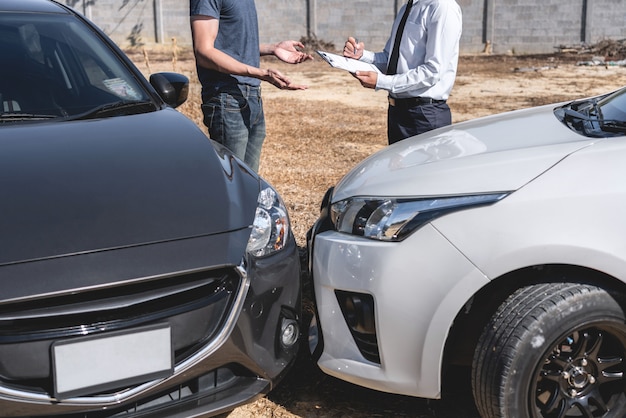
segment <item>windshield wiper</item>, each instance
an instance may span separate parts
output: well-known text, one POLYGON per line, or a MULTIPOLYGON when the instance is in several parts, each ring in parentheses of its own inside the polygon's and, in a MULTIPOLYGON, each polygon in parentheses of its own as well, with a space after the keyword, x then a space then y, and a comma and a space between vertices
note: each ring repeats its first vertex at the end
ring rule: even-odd
POLYGON ((626 122, 622 121, 614 120, 600 120, 600 127, 602 131, 616 133, 626 133, 626 122))
POLYGON ((36 114, 24 113, 0 113, 0 123, 8 122, 23 121, 46 120, 50 119, 59 118, 59 115, 36 114))
POLYGON ((600 105, 599 104, 599 100, 596 99, 591 101, 592 108, 595 113, 595 116, 600 120, 604 119, 603 118, 602 113, 602 109, 600 105))
POLYGON ((599 121, 600 128, 602 131, 616 133, 626 133, 626 122, 621 120, 609 119, 604 119, 601 107, 596 99, 593 103, 593 107, 596 113, 597 117, 599 121))
MULTIPOLYGON (((567 121, 568 117, 570 120, 574 119, 583 122, 597 123, 601 131, 615 133, 626 133, 626 122, 612 119, 602 119, 600 109, 596 110, 599 116, 591 117, 570 108, 564 110, 564 116, 567 121)), ((581 127, 584 132, 587 132, 586 126, 582 122, 581 127)), ((594 103, 594 107, 598 106, 594 103)))
POLYGON ((563 120, 572 128, 581 131, 587 135, 588 131, 586 124, 583 122, 592 122, 590 123, 598 122, 597 118, 592 118, 569 107, 564 109, 563 120))
POLYGON ((134 114, 145 113, 156 110, 156 105, 150 101, 119 101, 121 102, 108 103, 89 110, 89 111, 67 118, 66 120, 82 120, 100 117, 123 115, 130 115, 134 114))
POLYGON ((564 108, 564 114, 565 116, 570 118, 588 121, 596 121, 596 119, 577 111, 570 108, 566 108, 565 110, 564 108))

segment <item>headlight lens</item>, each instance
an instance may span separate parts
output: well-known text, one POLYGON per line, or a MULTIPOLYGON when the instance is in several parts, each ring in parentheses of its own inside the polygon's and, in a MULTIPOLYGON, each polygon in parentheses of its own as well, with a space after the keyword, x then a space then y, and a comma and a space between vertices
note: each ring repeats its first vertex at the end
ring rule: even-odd
POLYGON ((279 195, 271 187, 266 187, 259 193, 258 204, 251 232, 247 246, 248 253, 258 257, 269 255, 284 248, 289 231, 290 226, 286 209, 279 195))
POLYGON ((507 196, 508 192, 499 193, 430 198, 409 199, 356 197, 337 202, 331 205, 331 218, 334 228, 338 231, 384 241, 401 241, 414 231, 433 219, 452 212, 473 207, 495 203, 507 196))

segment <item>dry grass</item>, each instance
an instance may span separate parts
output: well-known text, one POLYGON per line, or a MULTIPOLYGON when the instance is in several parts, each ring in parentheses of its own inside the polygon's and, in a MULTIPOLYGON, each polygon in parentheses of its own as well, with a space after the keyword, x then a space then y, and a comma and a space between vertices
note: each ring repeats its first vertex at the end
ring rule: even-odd
POLYGON ((264 146, 262 159, 261 174, 279 189, 288 206, 293 218, 293 228, 300 244, 304 244, 305 233, 315 220, 322 197, 328 188, 336 183, 351 167, 383 146, 385 138, 380 134, 386 130, 384 116, 374 110, 364 110, 356 113, 347 106, 329 103, 301 102, 297 98, 287 99, 265 100, 268 128, 268 136, 264 146))

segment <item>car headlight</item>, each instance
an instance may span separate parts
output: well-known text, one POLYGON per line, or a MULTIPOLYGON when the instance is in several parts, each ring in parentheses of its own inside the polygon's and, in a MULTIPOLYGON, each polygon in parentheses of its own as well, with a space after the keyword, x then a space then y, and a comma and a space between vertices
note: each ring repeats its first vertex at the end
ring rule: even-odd
POLYGON ((384 241, 401 241, 414 231, 433 219, 455 211, 494 203, 506 197, 509 192, 500 193, 430 198, 383 198, 353 197, 332 204, 330 212, 331 220, 336 230, 338 231, 384 241))
POLYGON ((247 252, 258 257, 269 255, 284 248, 289 232, 290 226, 286 208, 277 192, 270 187, 266 187, 259 193, 258 200, 258 205, 256 210, 255 217, 247 246, 247 252))

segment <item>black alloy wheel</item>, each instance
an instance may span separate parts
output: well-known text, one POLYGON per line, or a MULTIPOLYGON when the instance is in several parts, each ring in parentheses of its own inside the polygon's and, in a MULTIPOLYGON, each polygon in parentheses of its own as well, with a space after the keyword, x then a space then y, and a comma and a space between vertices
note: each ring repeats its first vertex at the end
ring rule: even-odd
POLYGON ((482 418, 508 418, 625 417, 626 413, 626 328, 624 311, 611 295, 598 287, 572 283, 552 283, 535 285, 520 289, 508 298, 499 308, 479 339, 472 370, 472 382, 475 401, 482 418))

